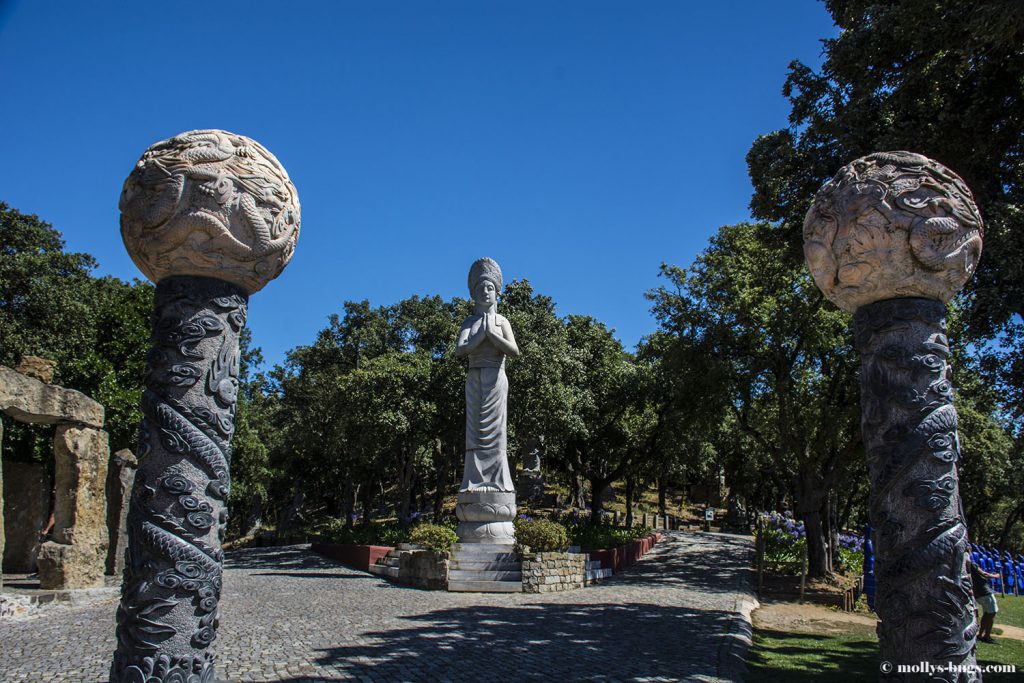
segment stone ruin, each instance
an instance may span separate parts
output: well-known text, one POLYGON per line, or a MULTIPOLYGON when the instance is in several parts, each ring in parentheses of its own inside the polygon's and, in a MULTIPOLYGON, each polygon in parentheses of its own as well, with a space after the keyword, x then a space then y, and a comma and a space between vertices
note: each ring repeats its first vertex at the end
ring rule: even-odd
MULTIPOLYGON (((110 545, 107 502, 109 448, 108 435, 104 429, 104 409, 101 405, 80 392, 51 384, 55 362, 26 356, 16 370, 0 365, 0 412, 19 422, 56 425, 54 440, 54 488, 52 537, 40 545, 36 559, 41 589, 89 588, 103 586, 110 545)), ((3 511, 3 472, 0 468, 0 557, 4 552, 5 541, 3 511)), ((35 534, 39 529, 33 526, 30 530, 18 529, 19 533, 35 534)))

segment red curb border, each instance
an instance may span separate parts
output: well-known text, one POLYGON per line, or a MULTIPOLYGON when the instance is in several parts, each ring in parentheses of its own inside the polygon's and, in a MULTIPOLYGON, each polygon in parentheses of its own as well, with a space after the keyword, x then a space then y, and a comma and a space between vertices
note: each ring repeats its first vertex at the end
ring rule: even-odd
POLYGON ((369 567, 376 564, 378 559, 384 557, 395 548, 386 546, 343 544, 312 543, 310 547, 312 551, 341 563, 352 568, 366 572, 370 571, 369 567))
POLYGON ((602 568, 611 569, 613 574, 617 574, 637 561, 645 554, 650 551, 657 542, 661 540, 662 534, 655 532, 641 539, 637 539, 617 548, 585 551, 589 556, 591 560, 600 560, 602 568))

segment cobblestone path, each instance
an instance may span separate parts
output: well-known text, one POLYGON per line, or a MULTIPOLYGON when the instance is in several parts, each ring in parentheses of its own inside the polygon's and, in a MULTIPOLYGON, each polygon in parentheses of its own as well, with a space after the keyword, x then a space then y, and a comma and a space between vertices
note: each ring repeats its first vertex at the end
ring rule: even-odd
MULTIPOLYGON (((400 587, 311 554, 305 546, 242 550, 227 553, 217 650, 219 675, 230 681, 464 681, 485 683, 507 681, 704 681, 739 680, 753 599, 749 586, 750 540, 728 535, 670 532, 638 564, 599 585, 564 593, 491 595, 437 592, 400 587)), ((105 681, 114 642, 113 629, 116 597, 109 596, 89 606, 51 605, 26 618, 0 621, 0 681, 105 681)))

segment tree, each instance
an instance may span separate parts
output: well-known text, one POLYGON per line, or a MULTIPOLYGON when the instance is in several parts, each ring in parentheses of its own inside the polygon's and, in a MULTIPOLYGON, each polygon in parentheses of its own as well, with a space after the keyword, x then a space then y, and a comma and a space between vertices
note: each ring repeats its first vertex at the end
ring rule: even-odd
MULTIPOLYGON (((904 149, 931 156, 961 175, 973 192, 985 222, 985 253, 961 303, 966 319, 962 330, 982 358, 981 368, 1003 393, 997 400, 978 409, 963 390, 957 408, 963 410, 964 494, 967 507, 977 506, 971 524, 992 522, 982 509, 1007 510, 1007 533, 1024 510, 1019 493, 996 504, 995 491, 1010 491, 996 473, 1005 471, 1007 440, 997 433, 1018 425, 997 424, 992 415, 1007 414, 1017 421, 1024 415, 1024 337, 1020 321, 1024 302, 1024 119, 1024 7, 1012 0, 984 0, 967 4, 953 0, 905 0, 893 3, 874 0, 825 0, 825 5, 842 33, 824 42, 824 62, 818 71, 794 60, 782 91, 791 102, 790 127, 759 137, 746 157, 755 191, 750 205, 753 216, 776 224, 765 238, 779 245, 792 264, 802 262, 802 220, 818 188, 843 165, 870 152, 904 149)), ((967 379, 968 370, 955 367, 959 379, 967 379)))
POLYGON ((961 175, 973 192, 986 223, 985 250, 978 272, 968 287, 973 298, 970 324, 973 335, 984 336, 993 333, 1024 310, 1024 141, 1024 9, 1014 0, 984 0, 967 4, 956 0, 906 0, 894 3, 865 0, 826 0, 825 5, 842 31, 838 38, 823 41, 825 59, 819 72, 797 61, 792 62, 782 92, 791 101, 790 127, 761 137, 753 145, 747 157, 754 193, 750 208, 757 218, 777 222, 792 259, 801 259, 801 224, 817 189, 843 165, 870 152, 904 149, 931 156, 961 175))
POLYGON ((83 358, 89 354, 95 329, 90 303, 91 272, 98 264, 89 254, 64 252, 64 240, 58 231, 34 215, 25 215, 0 201, 0 363, 13 366, 22 355, 36 355, 55 360, 58 364, 55 379, 59 382, 71 361, 83 358))
MULTIPOLYGON (((150 284, 137 280, 129 284, 112 277, 94 278, 91 273, 97 264, 90 254, 65 252, 60 232, 34 215, 23 214, 0 201, 0 363, 13 366, 22 355, 38 355, 58 362, 53 382, 82 391, 105 406, 105 429, 110 433, 112 449, 134 447, 140 414, 138 409, 144 373, 154 289, 150 284)), ((8 436, 13 446, 7 454, 15 457, 44 456, 51 451, 38 430, 16 424, 8 436)))
POLYGON ((768 461, 791 495, 796 513, 806 524, 810 574, 821 577, 831 569, 825 543, 829 531, 828 496, 850 473, 850 463, 862 464, 856 377, 857 359, 852 348, 847 314, 822 305, 822 297, 805 269, 784 258, 763 234, 772 228, 764 224, 724 226, 689 271, 666 266, 662 270, 669 284, 652 292, 655 314, 664 331, 696 342, 728 394, 725 404, 735 425, 768 461))

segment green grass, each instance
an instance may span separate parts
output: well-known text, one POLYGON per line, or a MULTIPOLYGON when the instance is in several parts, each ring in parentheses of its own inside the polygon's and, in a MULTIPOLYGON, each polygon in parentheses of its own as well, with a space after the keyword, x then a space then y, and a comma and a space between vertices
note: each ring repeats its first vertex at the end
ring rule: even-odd
MULTIPOLYGON (((745 678, 746 683, 798 683, 826 680, 830 683, 843 683, 868 680, 877 680, 879 661, 877 638, 870 628, 851 625, 851 632, 840 634, 812 634, 760 629, 755 630, 753 646, 748 656, 748 674, 745 678)), ((977 657, 979 665, 994 664, 1009 664, 1018 667, 1018 674, 990 673, 983 676, 986 683, 1005 681, 1019 681, 1024 668, 1024 641, 997 637, 995 644, 978 643, 977 657)), ((1024 606, 1020 604, 1014 606, 1016 617, 1024 613, 1024 606)), ((1024 603, 1024 598, 1015 598, 1020 603, 1024 603)))
MULTIPOLYGON (((996 597, 999 610, 995 618, 995 629, 1001 624, 1008 624, 1020 628, 1024 628, 1024 596, 1013 596, 1007 595, 1005 598, 998 595, 996 597)), ((1024 668, 1024 661, 1022 661, 1022 668, 1024 668)))
POLYGON ((743 678, 748 683, 798 683, 827 680, 831 683, 846 683, 878 679, 878 660, 877 639, 869 631, 838 635, 796 633, 772 630, 755 630, 754 644, 748 657, 748 674, 743 678))

